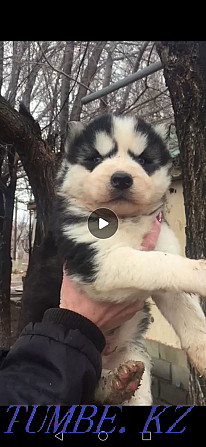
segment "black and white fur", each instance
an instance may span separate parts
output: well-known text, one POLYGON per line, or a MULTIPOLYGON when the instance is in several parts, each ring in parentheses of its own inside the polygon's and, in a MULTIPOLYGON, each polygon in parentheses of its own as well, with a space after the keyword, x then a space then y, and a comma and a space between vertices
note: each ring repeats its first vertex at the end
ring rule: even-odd
MULTIPOLYGON (((196 293, 206 297, 206 262, 202 260, 191 260, 180 256, 179 244, 173 232, 164 221, 161 226, 161 231, 154 251, 142 251, 141 246, 144 235, 150 231, 154 220, 164 206, 165 195, 170 184, 171 159, 167 148, 165 130, 161 126, 153 127, 142 120, 131 117, 116 117, 109 114, 96 119, 85 127, 79 123, 70 123, 66 145, 65 155, 57 177, 56 222, 56 230, 57 244, 71 280, 82 290, 95 300, 115 302, 145 300, 151 296, 162 313, 173 327, 180 339, 181 344, 201 374, 206 373, 206 321, 196 293), (114 211, 118 217, 119 224, 117 232, 109 239, 99 239, 92 235, 88 228, 88 218, 91 212, 100 207, 108 208, 114 211), (111 179, 114 174, 119 172, 128 174, 132 180, 131 187, 119 189, 113 186, 111 179)), ((108 371, 118 367, 120 363, 126 360, 140 360, 145 364, 145 370, 141 385, 127 405, 151 405, 152 401, 150 388, 151 382, 150 368, 151 362, 144 345, 144 333, 149 323, 149 309, 147 303, 142 310, 106 338, 112 354, 103 357, 103 373, 106 378, 108 371)), ((99 401, 105 402, 105 391, 101 389, 101 380, 96 394, 99 401)))

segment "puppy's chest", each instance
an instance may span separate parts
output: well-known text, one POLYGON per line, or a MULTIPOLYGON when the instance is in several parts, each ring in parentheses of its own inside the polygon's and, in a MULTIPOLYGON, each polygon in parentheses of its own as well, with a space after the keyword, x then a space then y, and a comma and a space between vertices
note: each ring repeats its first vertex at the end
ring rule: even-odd
MULTIPOLYGON (((63 243, 64 241, 63 249, 65 252, 68 270, 73 280, 86 288, 86 291, 91 297, 93 284, 101 272, 104 265, 108 265, 108 261, 110 254, 122 247, 132 248, 137 250, 141 249, 142 242, 145 234, 151 231, 152 223, 152 219, 144 218, 131 221, 128 219, 125 221, 119 219, 118 228, 114 235, 105 239, 95 237, 89 230, 88 225, 84 222, 71 225, 66 225, 63 229, 64 236, 63 243)), ((93 293, 97 294, 96 289, 93 293)))
POLYGON ((151 231, 152 221, 142 221, 137 222, 129 222, 119 221, 119 225, 117 230, 115 234, 111 237, 107 239, 98 239, 95 244, 98 250, 103 251, 101 252, 107 251, 105 252, 112 250, 116 247, 127 246, 136 249, 141 249, 141 247, 145 234, 151 231))
POLYGON ((128 220, 118 219, 118 227, 114 235, 105 239, 95 237, 89 230, 88 222, 84 222, 70 225, 65 225, 62 229, 65 240, 69 240, 73 241, 76 245, 76 249, 78 252, 78 244, 89 244, 90 247, 94 247, 97 251, 106 252, 114 249, 117 247, 127 246, 136 249, 141 249, 141 245, 145 234, 151 231, 152 223, 152 218, 142 218, 134 220, 128 220))

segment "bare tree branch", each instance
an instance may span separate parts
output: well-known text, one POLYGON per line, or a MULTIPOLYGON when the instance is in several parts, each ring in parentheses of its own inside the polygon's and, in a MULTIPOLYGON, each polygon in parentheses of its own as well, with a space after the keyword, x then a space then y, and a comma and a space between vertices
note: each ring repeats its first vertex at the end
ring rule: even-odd
MULTIPOLYGON (((30 110, 31 94, 40 68, 40 66, 39 62, 41 61, 42 57, 42 53, 39 51, 36 56, 35 60, 33 61, 32 62, 32 68, 30 68, 30 63, 29 61, 28 68, 28 73, 26 86, 24 92, 22 96, 22 101, 29 111, 30 110)), ((42 47, 45 54, 48 49, 49 45, 49 43, 47 42, 43 42, 42 47)))
POLYGON ((70 117, 71 120, 79 120, 82 108, 82 105, 81 100, 86 93, 89 88, 89 86, 96 72, 97 66, 98 63, 102 52, 106 44, 106 41, 97 41, 95 44, 94 48, 90 57, 89 58, 88 63, 81 80, 81 84, 74 102, 70 117))
MULTIPOLYGON (((118 114, 124 113, 123 112, 126 107, 126 104, 131 90, 132 84, 129 84, 126 88, 122 101, 119 107, 116 112, 118 114)), ((143 55, 147 47, 148 47, 149 41, 147 41, 143 43, 140 49, 134 66, 133 73, 135 73, 139 68, 140 63, 143 55)))
POLYGON ((62 75, 63 75, 71 80, 75 81, 76 83, 85 88, 91 91, 92 93, 93 91, 93 90, 86 86, 82 81, 78 81, 72 76, 68 74, 63 71, 58 69, 52 65, 46 56, 43 50, 42 49, 41 45, 40 45, 38 41, 38 44, 40 47, 43 55, 47 63, 52 69, 53 70, 62 75))

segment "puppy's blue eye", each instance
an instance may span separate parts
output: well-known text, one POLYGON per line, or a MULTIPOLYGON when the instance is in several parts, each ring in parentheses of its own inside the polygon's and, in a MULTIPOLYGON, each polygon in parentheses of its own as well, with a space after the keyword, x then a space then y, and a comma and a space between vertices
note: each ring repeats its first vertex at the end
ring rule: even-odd
POLYGON ((99 156, 97 156, 93 158, 94 163, 96 164, 101 162, 102 158, 99 156))
POLYGON ((145 159, 140 157, 139 159, 138 157, 138 162, 140 165, 144 165, 145 163, 145 159))
POLYGON ((91 162, 95 164, 97 164, 101 162, 102 160, 101 156, 97 156, 99 155, 95 156, 94 156, 87 159, 87 161, 91 162))

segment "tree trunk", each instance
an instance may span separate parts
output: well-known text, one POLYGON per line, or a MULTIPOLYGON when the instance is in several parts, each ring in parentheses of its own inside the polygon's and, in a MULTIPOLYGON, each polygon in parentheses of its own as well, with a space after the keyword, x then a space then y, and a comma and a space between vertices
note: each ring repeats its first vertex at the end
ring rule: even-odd
POLYGON ((1 91, 3 82, 3 66, 4 50, 4 41, 0 41, 0 93, 1 95, 1 91))
MULTIPOLYGON (((34 60, 30 60, 30 54, 29 52, 28 61, 28 69, 27 80, 23 95, 22 96, 22 101, 27 109, 30 110, 31 94, 38 74, 41 67, 41 66, 40 62, 43 57, 42 52, 40 49, 37 53, 36 57, 34 60)), ((49 43, 46 41, 42 43, 42 49, 44 53, 46 53, 49 46, 49 43)), ((30 42, 28 42, 28 49, 30 46, 30 42)))
MULTIPOLYGON (((113 59, 113 54, 115 50, 117 43, 118 42, 114 41, 110 43, 108 50, 107 49, 108 55, 105 63, 105 67, 104 76, 102 88, 106 87, 110 84, 112 75, 113 59)), ((108 103, 107 96, 104 96, 104 103, 101 99, 100 101, 100 105, 99 110, 100 114, 103 114, 108 112, 108 103)))
POLYGON ((14 143, 17 151, 29 180, 35 198, 37 209, 37 217, 41 223, 41 231, 42 239, 45 235, 48 227, 48 218, 51 214, 52 204, 54 193, 54 181, 57 167, 55 154, 49 151, 46 143, 42 140, 39 126, 33 119, 29 113, 22 108, 20 108, 20 113, 13 109, 8 102, 4 98, 0 96, 0 133, 2 140, 7 143, 14 143))
POLYGON ((106 44, 106 41, 96 41, 95 44, 94 48, 90 57, 89 58, 87 66, 81 79, 82 86, 81 84, 79 87, 78 92, 74 101, 70 117, 71 122, 72 121, 79 121, 80 119, 81 112, 82 108, 81 99, 85 96, 87 92, 87 88, 90 84, 96 72, 98 63, 101 56, 101 54, 106 44))
MULTIPOLYGON (((61 146, 60 148, 63 153, 66 128, 68 120, 69 108, 68 106, 69 102, 70 82, 71 84, 69 77, 62 75, 61 92, 61 110, 59 120, 60 128, 61 142, 61 146)), ((71 75, 71 71, 73 62, 74 46, 75 41, 67 41, 66 44, 64 54, 64 61, 63 70, 67 75, 71 75)))
POLYGON ((22 321, 21 328, 24 324, 24 321, 27 321, 26 313, 29 307, 24 305, 30 296, 30 289, 29 278, 37 259, 41 243, 47 232, 49 221, 51 215, 54 193, 54 183, 57 166, 56 157, 54 153, 50 152, 46 144, 41 138, 40 128, 28 112, 21 106, 21 113, 17 112, 4 98, 0 96, 0 134, 3 141, 7 143, 13 143, 20 158, 24 168, 28 176, 29 180, 35 199, 37 210, 37 228, 31 261, 28 268, 26 281, 27 285, 24 290, 22 302, 23 302, 21 321, 22 321))
POLYGON ((15 154, 15 149, 10 147, 8 150, 5 146, 5 149, 2 149, 0 164, 1 179, 0 190, 0 347, 10 348, 11 325, 10 298, 11 272, 12 271, 11 248, 11 238, 13 214, 16 180, 17 158, 15 154), (7 166, 7 172, 3 173, 4 168, 3 161, 7 166))
POLYGON ((12 69, 10 81, 7 92, 6 91, 5 98, 9 100, 10 104, 14 106, 15 104, 16 97, 18 86, 19 77, 21 69, 22 62, 22 58, 26 50, 27 46, 27 42, 25 41, 13 41, 13 46, 12 65, 12 69))
MULTIPOLYGON (((206 42, 175 42, 171 41, 163 42, 161 41, 156 44, 158 52, 163 64, 166 83, 169 89, 174 111, 176 128, 179 145, 182 170, 183 188, 186 218, 186 256, 190 258, 206 258, 206 143, 206 42)), ((206 380, 200 377, 191 365, 190 392, 192 399, 196 405, 206 405, 206 380)), ((206 312, 206 302, 201 302, 204 312, 206 312)))

